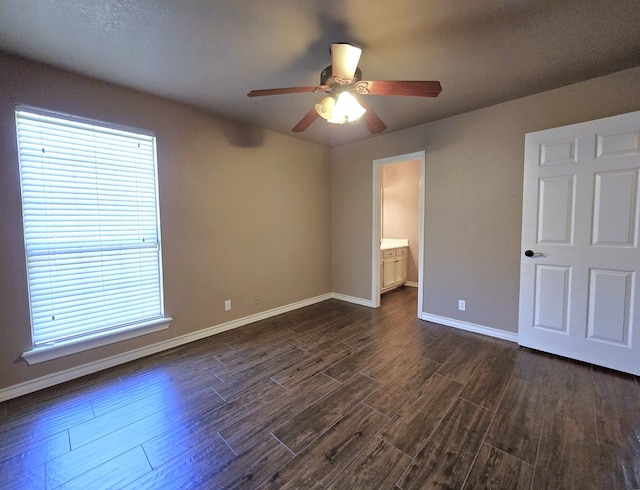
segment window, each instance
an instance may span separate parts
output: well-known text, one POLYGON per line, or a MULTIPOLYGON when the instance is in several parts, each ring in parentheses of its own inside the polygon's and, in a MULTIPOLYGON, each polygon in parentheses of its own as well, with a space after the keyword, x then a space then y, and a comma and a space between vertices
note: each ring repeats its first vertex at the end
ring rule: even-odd
POLYGON ((160 239, 157 193, 155 138, 152 134, 30 108, 17 107, 16 118, 33 348, 22 356, 30 363, 41 361, 167 327, 169 319, 164 318, 163 309, 160 239))

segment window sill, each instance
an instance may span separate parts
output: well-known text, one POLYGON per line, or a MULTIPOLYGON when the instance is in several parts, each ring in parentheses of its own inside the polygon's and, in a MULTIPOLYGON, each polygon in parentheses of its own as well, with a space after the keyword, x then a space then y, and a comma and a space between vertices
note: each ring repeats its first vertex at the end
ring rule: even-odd
POLYGON ((143 323, 82 338, 50 345, 45 345, 34 348, 23 353, 22 356, 29 365, 37 364, 43 362, 111 344, 128 339, 167 329, 172 319, 173 318, 167 317, 143 323))

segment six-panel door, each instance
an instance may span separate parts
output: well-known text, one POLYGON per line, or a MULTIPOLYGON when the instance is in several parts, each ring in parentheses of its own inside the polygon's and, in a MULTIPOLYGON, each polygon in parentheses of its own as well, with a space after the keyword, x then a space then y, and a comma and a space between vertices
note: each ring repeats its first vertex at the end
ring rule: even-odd
POLYGON ((619 116, 528 134, 525 140, 525 169, 523 199, 522 251, 531 250, 534 254, 528 258, 523 252, 521 262, 520 311, 518 339, 521 345, 635 374, 640 374, 640 291, 637 283, 640 266, 639 232, 640 208, 640 111, 619 116))

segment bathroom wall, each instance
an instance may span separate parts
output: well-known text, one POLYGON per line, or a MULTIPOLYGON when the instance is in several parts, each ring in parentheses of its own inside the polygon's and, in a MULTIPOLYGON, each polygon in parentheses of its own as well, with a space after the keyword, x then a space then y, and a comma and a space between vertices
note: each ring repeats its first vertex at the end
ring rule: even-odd
POLYGON ((418 160, 389 164, 381 166, 381 185, 382 189, 381 202, 381 238, 405 238, 409 240, 409 253, 407 277, 408 282, 417 283, 418 279, 419 234, 420 164, 418 160))

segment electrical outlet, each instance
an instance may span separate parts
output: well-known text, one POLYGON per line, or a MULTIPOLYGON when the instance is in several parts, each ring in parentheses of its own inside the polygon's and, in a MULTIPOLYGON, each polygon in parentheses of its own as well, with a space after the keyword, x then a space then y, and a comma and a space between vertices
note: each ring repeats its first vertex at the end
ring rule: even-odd
POLYGON ((225 311, 230 311, 231 309, 231 300, 225 300, 224 305, 225 311))
POLYGON ((254 295, 253 302, 254 306, 256 306, 260 304, 260 297, 258 295, 254 295))
POLYGON ((458 310, 463 311, 467 310, 466 309, 466 301, 464 300, 458 300, 458 310))

